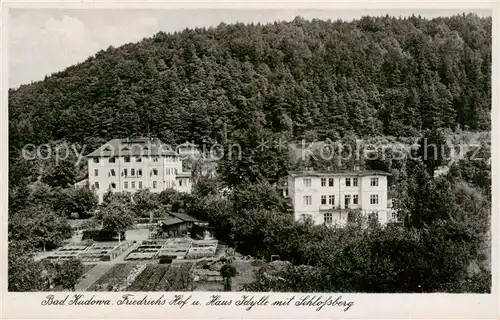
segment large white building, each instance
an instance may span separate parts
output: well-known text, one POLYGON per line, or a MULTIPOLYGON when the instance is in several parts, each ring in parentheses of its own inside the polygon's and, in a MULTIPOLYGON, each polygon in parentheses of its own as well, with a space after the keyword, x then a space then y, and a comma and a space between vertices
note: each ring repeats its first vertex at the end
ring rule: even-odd
POLYGON ((190 172, 183 172, 182 160, 180 155, 170 147, 158 139, 135 138, 133 139, 113 139, 88 155, 88 179, 89 187, 97 193, 100 203, 107 191, 118 192, 129 192, 133 193, 141 189, 148 189, 152 192, 160 192, 169 188, 188 193, 191 192, 192 180, 190 172))
POLYGON ((315 224, 344 225, 347 221, 348 213, 354 209, 360 209, 364 215, 377 213, 380 223, 384 224, 395 219, 394 213, 389 204, 388 197, 388 186, 387 177, 391 174, 381 171, 364 171, 355 170, 351 171, 329 172, 308 171, 290 172, 288 180, 288 195, 291 199, 294 209, 294 216, 297 221, 310 217, 315 224))

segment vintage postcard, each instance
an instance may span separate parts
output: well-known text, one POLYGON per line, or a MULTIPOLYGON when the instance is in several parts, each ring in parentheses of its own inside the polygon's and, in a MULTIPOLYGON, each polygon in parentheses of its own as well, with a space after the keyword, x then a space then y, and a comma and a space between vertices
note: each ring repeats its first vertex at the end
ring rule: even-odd
POLYGON ((2 319, 213 318, 499 319, 498 190, 498 62, 499 8, 497 2, 331 2, 327 3, 285 2, 50 2, 3 2, 2 7, 2 191, 2 319))

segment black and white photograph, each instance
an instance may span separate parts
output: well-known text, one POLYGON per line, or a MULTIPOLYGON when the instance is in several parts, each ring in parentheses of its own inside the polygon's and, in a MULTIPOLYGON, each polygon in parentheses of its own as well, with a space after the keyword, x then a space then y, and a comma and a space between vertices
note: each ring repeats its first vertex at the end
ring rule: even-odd
POLYGON ((43 304, 57 304, 56 293, 66 292, 74 304, 91 304, 100 297, 75 293, 124 292, 118 304, 153 303, 140 292, 216 292, 207 304, 224 305, 222 293, 303 293, 287 303, 347 311, 355 303, 342 294, 331 298, 316 293, 447 293, 492 294, 492 10, 405 9, 188 9, 8 8, 8 16, 8 173, 8 292, 45 292, 43 304))

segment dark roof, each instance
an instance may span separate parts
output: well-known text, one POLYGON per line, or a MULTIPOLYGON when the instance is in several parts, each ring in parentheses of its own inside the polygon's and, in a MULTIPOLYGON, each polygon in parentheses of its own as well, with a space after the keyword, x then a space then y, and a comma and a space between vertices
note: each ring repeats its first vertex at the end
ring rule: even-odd
POLYGON ((185 222, 184 221, 175 217, 170 217, 172 218, 167 218, 166 220, 162 221, 163 225, 169 226, 171 225, 175 225, 181 223, 185 222))
POLYGON ((146 138, 134 138, 128 139, 112 139, 94 151, 87 155, 87 157, 104 157, 127 156, 154 156, 177 155, 177 153, 169 146, 156 138, 152 139, 146 138))
POLYGON ((288 174, 293 177, 301 177, 314 176, 318 177, 329 176, 374 176, 378 175, 389 176, 392 174, 386 171, 374 170, 342 170, 338 171, 292 171, 288 174))
POLYGON ((190 222, 202 222, 202 221, 198 219, 187 214, 183 213, 175 212, 177 213, 171 212, 170 214, 177 218, 183 220, 181 221, 190 222))

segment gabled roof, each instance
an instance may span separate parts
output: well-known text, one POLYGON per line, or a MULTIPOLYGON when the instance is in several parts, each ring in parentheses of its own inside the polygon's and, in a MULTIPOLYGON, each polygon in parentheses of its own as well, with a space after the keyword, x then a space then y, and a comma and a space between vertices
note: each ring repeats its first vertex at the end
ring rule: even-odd
POLYGON ((391 173, 385 171, 377 170, 341 170, 337 171, 292 171, 288 173, 292 177, 306 177, 310 176, 315 177, 342 176, 375 176, 379 175, 386 176, 391 176, 391 173))
POLYGON ((112 139, 94 151, 87 155, 87 157, 108 157, 131 156, 154 156, 177 155, 177 153, 169 146, 165 144, 160 140, 156 138, 151 139, 147 138, 129 138, 125 139, 112 139))
POLYGON ((170 217, 172 218, 167 218, 166 220, 162 221, 163 225, 169 226, 174 225, 181 223, 185 222, 184 221, 180 219, 175 217, 170 217))
POLYGON ((202 221, 196 218, 184 213, 176 212, 171 212, 170 214, 177 218, 183 220, 181 221, 190 222, 202 222, 202 221))

